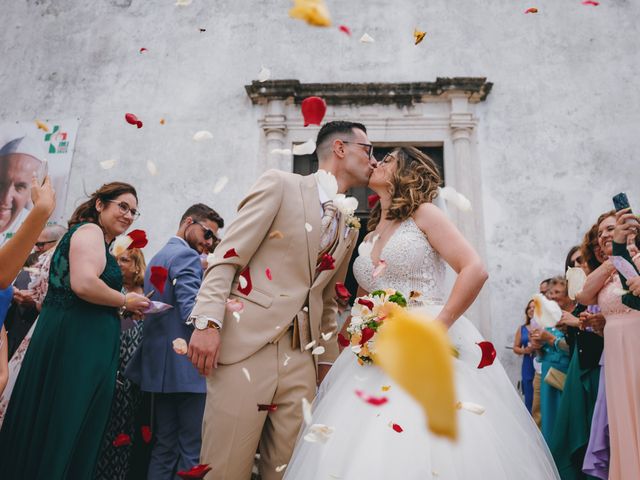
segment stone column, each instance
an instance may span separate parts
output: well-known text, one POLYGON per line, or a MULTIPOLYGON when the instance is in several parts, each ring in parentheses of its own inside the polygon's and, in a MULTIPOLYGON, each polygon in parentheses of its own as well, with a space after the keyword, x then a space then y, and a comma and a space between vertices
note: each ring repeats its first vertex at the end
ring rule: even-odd
POLYGON ((282 155, 270 153, 275 149, 284 149, 287 130, 285 110, 285 104, 283 100, 269 100, 265 106, 266 112, 265 117, 259 122, 265 134, 266 142, 266 169, 275 168, 283 170, 290 171, 290 159, 282 155))

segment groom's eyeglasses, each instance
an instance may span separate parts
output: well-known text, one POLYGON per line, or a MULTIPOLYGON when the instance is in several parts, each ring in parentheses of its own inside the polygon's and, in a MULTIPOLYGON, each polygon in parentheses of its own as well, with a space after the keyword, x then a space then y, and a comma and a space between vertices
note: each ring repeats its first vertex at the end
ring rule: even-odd
POLYGON ((342 140, 343 143, 348 144, 352 144, 359 145, 365 147, 365 150, 370 160, 372 158, 373 154, 373 145, 371 144, 367 144, 358 142, 354 142, 346 141, 342 140))
POLYGON ((204 225, 197 221, 192 222, 198 225, 204 230, 204 240, 208 240, 216 238, 214 232, 210 229, 204 225))

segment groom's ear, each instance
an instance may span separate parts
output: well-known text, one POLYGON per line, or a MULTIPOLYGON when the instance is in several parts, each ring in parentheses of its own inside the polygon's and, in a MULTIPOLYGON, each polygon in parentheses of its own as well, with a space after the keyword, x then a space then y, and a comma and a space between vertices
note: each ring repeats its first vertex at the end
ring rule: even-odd
POLYGON ((339 139, 334 139, 332 143, 333 151, 333 152, 336 156, 340 158, 344 158, 346 154, 345 145, 343 141, 339 139))

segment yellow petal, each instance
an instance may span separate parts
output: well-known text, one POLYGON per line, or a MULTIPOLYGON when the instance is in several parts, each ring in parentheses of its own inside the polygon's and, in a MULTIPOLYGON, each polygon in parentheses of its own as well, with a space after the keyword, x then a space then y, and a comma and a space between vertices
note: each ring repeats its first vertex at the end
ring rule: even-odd
POLYGON ((36 120, 35 122, 38 129, 42 130, 45 132, 49 132, 49 128, 47 124, 39 120, 36 120))
POLYGON ((130 246, 133 241, 133 239, 127 235, 122 235, 117 237, 112 246, 112 253, 114 257, 120 256, 130 246))
POLYGON ((422 31, 417 30, 419 29, 414 29, 414 33, 415 45, 417 45, 423 40, 426 35, 426 32, 422 31))
POLYGON ((290 17, 306 21, 309 25, 321 27, 327 27, 331 26, 331 21, 329 12, 323 0, 294 0, 294 6, 289 11, 290 17))
POLYGON ((396 309, 377 334, 375 362, 396 382, 410 394, 422 407, 427 418, 428 427, 433 433, 455 439, 457 434, 453 361, 451 357, 451 345, 447 336, 446 330, 442 324, 427 317, 401 309, 396 309))

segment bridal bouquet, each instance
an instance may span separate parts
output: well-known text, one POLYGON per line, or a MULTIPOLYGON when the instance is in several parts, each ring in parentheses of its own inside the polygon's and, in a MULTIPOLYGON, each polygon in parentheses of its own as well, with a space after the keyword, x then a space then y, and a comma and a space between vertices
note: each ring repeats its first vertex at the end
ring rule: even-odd
POLYGON ((405 309, 408 303, 403 294, 393 289, 377 290, 367 295, 356 299, 351 311, 351 322, 347 330, 349 338, 340 338, 342 346, 350 346, 361 365, 373 363, 375 336, 389 313, 394 309, 400 308, 405 309))

